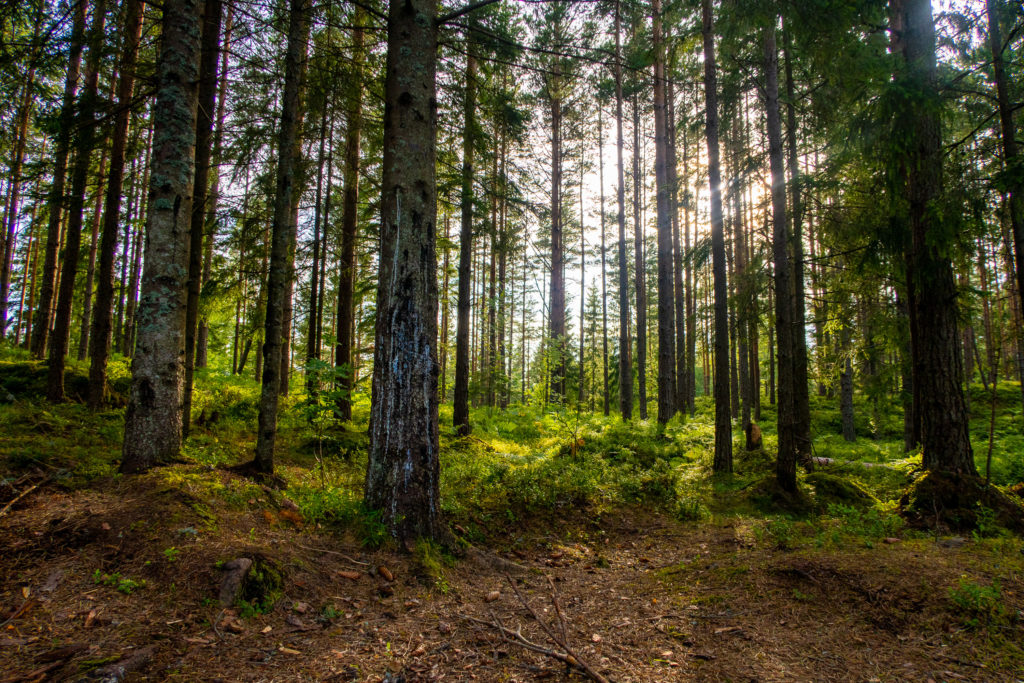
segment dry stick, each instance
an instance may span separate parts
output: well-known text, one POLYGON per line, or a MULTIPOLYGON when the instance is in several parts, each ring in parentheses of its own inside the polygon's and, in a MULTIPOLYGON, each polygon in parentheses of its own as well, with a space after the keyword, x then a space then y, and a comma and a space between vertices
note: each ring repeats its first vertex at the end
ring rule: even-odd
POLYGON ((7 514, 12 507, 19 501, 30 493, 48 480, 48 477, 40 481, 26 489, 7 504, 0 512, 0 518, 7 514))
POLYGON ((549 574, 545 576, 551 590, 552 600, 559 623, 563 641, 568 641, 566 625, 558 599, 553 580, 549 574))
MULTIPOLYGON (((518 599, 553 642, 561 647, 569 658, 576 662, 575 666, 599 683, 610 683, 609 679, 599 673, 583 660, 579 656, 576 652, 569 647, 564 638, 559 639, 547 623, 540 618, 536 611, 532 608, 518 589, 510 576, 506 575, 506 579, 518 599)), ((556 601, 556 611, 558 610, 556 601)))
POLYGON ((363 566, 372 566, 371 563, 359 561, 349 556, 339 552, 330 550, 304 546, 293 542, 294 546, 308 551, 317 552, 338 556, 352 563, 363 566))

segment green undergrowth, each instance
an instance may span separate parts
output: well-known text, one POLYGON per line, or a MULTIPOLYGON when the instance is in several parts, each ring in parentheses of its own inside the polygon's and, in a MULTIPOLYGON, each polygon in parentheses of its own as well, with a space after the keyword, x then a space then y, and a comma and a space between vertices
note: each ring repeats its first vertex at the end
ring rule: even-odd
MULTIPOLYGON (((450 403, 440 406, 441 507, 449 519, 473 543, 510 523, 582 512, 591 516, 619 506, 644 506, 686 522, 739 518, 766 521, 784 538, 788 523, 798 530, 809 524, 807 534, 793 536, 831 543, 850 535, 875 543, 881 533, 898 533, 894 504, 920 474, 920 453, 902 453, 902 414, 896 402, 886 400, 873 405, 858 393, 855 398, 856 441, 847 442, 841 438, 837 398, 811 396, 813 455, 832 460, 812 473, 798 472, 799 492, 788 495, 774 487, 776 437, 774 407, 764 400, 758 422, 763 432, 763 449, 747 453, 739 426, 734 426, 734 472, 726 476, 711 473, 715 409, 710 397, 697 397, 695 416, 677 416, 664 426, 652 419, 627 421, 567 408, 513 405, 506 409, 473 408, 471 436, 455 436, 450 403)), ((46 367, 20 351, 0 353, 0 469, 7 480, 38 469, 72 489, 116 474, 123 428, 123 408, 91 413, 78 400, 53 406, 42 399, 46 367)), ((368 447, 369 398, 364 391, 353 396, 353 422, 341 424, 326 405, 313 423, 301 373, 294 374, 291 394, 282 400, 276 454, 278 471, 306 523, 351 534, 365 546, 380 545, 386 534, 375 513, 364 508, 362 497, 368 447)), ((167 468, 167 484, 241 510, 268 496, 223 469, 252 458, 260 388, 250 377, 231 376, 222 366, 197 371, 191 433, 181 453, 186 466, 167 468)), ((997 390, 991 479, 1005 487, 1024 480, 1024 437, 1021 433, 1020 393, 1016 383, 1001 383, 997 390)), ((984 473, 992 395, 979 387, 971 387, 972 435, 979 469, 984 473)), ((116 356, 111 369, 116 393, 128 391, 128 364, 116 356)), ((87 364, 69 363, 69 387, 81 386, 87 371, 87 364)))

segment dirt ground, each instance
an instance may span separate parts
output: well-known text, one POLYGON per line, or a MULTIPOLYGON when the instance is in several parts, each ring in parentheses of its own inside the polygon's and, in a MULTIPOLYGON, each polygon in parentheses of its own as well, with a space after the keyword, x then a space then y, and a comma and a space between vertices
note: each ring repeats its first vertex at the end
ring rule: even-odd
MULTIPOLYGON (((539 647, 565 654, 544 628, 608 681, 1016 681, 1024 679, 1024 580, 1019 542, 999 545, 919 536, 819 548, 808 542, 791 551, 778 548, 748 519, 686 523, 642 509, 568 510, 557 519, 537 519, 524 524, 481 522, 486 540, 465 558, 436 570, 406 554, 364 551, 352 540, 306 526, 296 512, 272 503, 269 496, 229 502, 168 480, 166 473, 131 479, 112 479, 71 494, 52 487, 34 491, 0 519, 0 681, 96 680, 122 666, 125 681, 485 681, 586 680, 554 658, 510 642, 499 626, 539 647), (281 596, 267 613, 219 606, 222 564, 240 557, 266 559, 284 575, 281 596), (986 586, 997 580, 1009 618, 997 624, 970 625, 948 592, 964 579, 986 586)), ((189 474, 229 481, 233 474, 192 470, 189 474)))

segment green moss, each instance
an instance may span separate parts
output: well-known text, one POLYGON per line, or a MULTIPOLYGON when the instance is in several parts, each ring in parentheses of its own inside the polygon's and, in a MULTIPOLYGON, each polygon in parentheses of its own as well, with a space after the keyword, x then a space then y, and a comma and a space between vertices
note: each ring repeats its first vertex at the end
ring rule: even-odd
POLYGON ((815 507, 820 510, 826 510, 830 504, 841 504, 859 508, 871 507, 878 504, 878 499, 857 480, 821 471, 817 471, 807 475, 803 481, 813 489, 815 507))

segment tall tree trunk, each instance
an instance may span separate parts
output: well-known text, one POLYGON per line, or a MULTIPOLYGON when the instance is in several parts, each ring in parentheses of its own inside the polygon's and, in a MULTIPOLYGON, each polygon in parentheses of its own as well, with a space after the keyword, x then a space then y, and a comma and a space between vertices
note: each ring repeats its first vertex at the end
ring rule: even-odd
POLYGON ((549 355, 554 364, 551 370, 551 390, 560 402, 566 398, 566 380, 567 352, 564 269, 565 261, 561 204, 562 160, 562 109, 561 92, 562 82, 560 65, 556 64, 547 84, 552 127, 551 144, 551 264, 549 299, 549 355))
POLYGON ((679 180, 677 170, 677 159, 674 85, 672 80, 668 78, 667 91, 667 137, 668 167, 672 224, 673 278, 673 297, 675 320, 675 361, 676 365, 675 402, 676 411, 685 414, 688 407, 687 395, 686 312, 686 296, 683 280, 683 256, 680 235, 679 202, 679 180))
POLYGON ((107 150, 104 146, 97 174, 97 187, 94 196, 93 216, 91 225, 90 244, 85 286, 83 296, 83 305, 77 353, 77 361, 85 360, 87 354, 89 334, 91 324, 93 296, 96 263, 103 203, 104 199, 103 182, 107 166, 107 150))
POLYGON ((54 402, 64 401, 64 378, 65 358, 68 351, 75 283, 80 254, 81 237, 91 153, 94 146, 96 127, 95 113, 98 97, 98 84, 101 52, 104 38, 105 0, 96 0, 88 42, 88 56, 83 76, 84 84, 76 122, 76 157, 72 172, 67 225, 53 329, 48 350, 47 399, 54 402))
POLYGON ((610 415, 609 375, 608 366, 608 329, 607 306, 607 261, 606 228, 603 151, 603 109, 598 102, 598 141, 599 163, 599 181, 600 195, 599 199, 601 244, 601 272, 602 334, 603 413, 606 417, 610 415))
POLYGON ((914 284, 915 305, 911 308, 911 323, 917 334, 914 384, 919 391, 924 467, 930 470, 976 475, 969 433, 962 383, 962 358, 958 343, 958 302, 952 267, 939 238, 944 232, 940 214, 935 208, 943 194, 941 125, 939 115, 934 26, 929 0, 891 0, 894 42, 903 60, 896 73, 897 83, 908 96, 902 105, 897 124, 905 141, 904 170, 909 211, 911 246, 907 256, 908 279, 914 284))
POLYGON ((354 14, 355 27, 352 34, 353 75, 348 103, 343 182, 341 256, 338 291, 337 314, 338 323, 335 361, 336 367, 343 368, 341 381, 342 395, 337 405, 341 420, 351 420, 351 394, 354 388, 353 339, 354 319, 355 249, 359 190, 360 148, 362 121, 364 34, 360 25, 365 14, 357 8, 354 14))
MULTIPOLYGON (((207 207, 205 222, 205 241, 200 291, 209 281, 211 276, 214 250, 218 222, 217 213, 220 196, 220 165, 223 160, 223 145, 228 79, 228 61, 233 23, 233 3, 228 0, 224 34, 220 51, 221 60, 218 77, 217 111, 213 138, 212 159, 212 178, 206 203, 207 207)), ((194 367, 203 369, 208 363, 209 318, 201 310, 197 335, 194 367)))
POLYGON ((125 417, 125 430, 120 471, 135 474, 178 457, 182 436, 181 414, 187 273, 194 164, 200 46, 200 12, 196 0, 165 0, 163 6, 162 41, 158 66, 159 89, 154 114, 154 144, 146 226, 146 254, 138 316, 137 342, 132 368, 132 386, 125 417))
POLYGON ((708 150, 708 171, 710 190, 713 284, 714 292, 714 350, 715 376, 714 381, 715 419, 715 442, 713 468, 716 473, 732 473, 732 434, 730 408, 729 381, 728 286, 726 275, 726 262, 721 195, 721 177, 719 163, 719 118, 717 98, 717 81, 712 6, 711 0, 702 0, 702 27, 704 58, 704 78, 706 105, 706 134, 708 150))
POLYGON ((188 285, 187 289, 185 333, 185 380, 182 409, 182 427, 183 437, 187 437, 190 431, 196 343, 198 331, 200 297, 203 280, 203 257, 212 146, 214 106, 217 84, 222 6, 221 0, 205 0, 202 27, 196 135, 195 174, 194 190, 191 217, 188 285))
POLYGON ((648 324, 646 270, 644 231, 641 214, 641 159, 642 147, 641 124, 638 95, 634 92, 632 100, 633 140, 633 211, 634 233, 634 281, 636 293, 637 325, 637 372, 639 411, 641 419, 647 420, 647 329, 648 324))
POLYGON ((661 0, 652 0, 654 64, 654 77, 655 161, 657 222, 658 308, 658 422, 665 425, 676 412, 675 385, 675 316, 673 273, 673 241, 671 201, 672 190, 669 170, 668 131, 665 76, 665 51, 662 33, 661 0))
POLYGON ((1004 46, 997 10, 996 0, 985 0, 988 23, 989 44, 993 60, 993 73, 996 88, 1004 166, 1007 172, 1007 194, 1016 268, 1018 303, 1024 309, 1024 181, 1021 176, 1016 137, 1016 131, 1005 69, 1004 46))
POLYGON ((766 125, 769 144, 769 158, 772 176, 773 257, 774 263, 775 319, 778 371, 777 406, 778 451, 776 463, 776 476, 778 484, 785 491, 793 492, 797 490, 796 472, 797 456, 795 403, 793 338, 797 331, 794 324, 791 272, 788 218, 786 212, 786 188, 782 141, 781 120, 778 101, 778 54, 773 20, 764 33, 764 58, 766 125))
POLYGON ((473 190, 475 146, 476 83, 477 67, 473 41, 470 39, 468 47, 464 103, 463 150, 460 205, 461 216, 457 308, 453 423, 457 433, 463 436, 470 434, 469 411, 470 339, 470 319, 472 303, 473 210, 474 194, 473 190))
POLYGON ((784 32, 785 48, 784 52, 787 95, 787 134, 788 162, 792 215, 792 234, 793 328, 793 388, 794 438, 798 461, 808 470, 813 467, 810 425, 808 360, 806 336, 803 224, 803 207, 797 145, 796 97, 790 48, 790 38, 788 32, 784 32))
MULTIPOLYGON (((320 123, 319 140, 319 149, 317 157, 316 184, 314 207, 313 260, 307 318, 306 368, 305 383, 308 396, 313 396, 319 389, 317 378, 311 367, 314 360, 319 360, 320 352, 317 336, 317 318, 319 309, 318 298, 320 293, 321 239, 323 188, 323 179, 328 133, 328 104, 325 100, 320 123)), ((333 118, 331 124, 331 134, 333 134, 333 118)), ((326 261, 326 252, 322 258, 326 261)), ((328 193, 330 190, 330 183, 328 183, 328 193)))
POLYGON ((0 223, 0 281, 0 341, 5 337, 8 319, 8 302, 12 271, 12 259, 15 245, 19 211, 20 191, 23 180, 22 171, 28 134, 28 126, 32 110, 35 102, 34 93, 36 69, 38 60, 40 29, 44 13, 44 3, 40 2, 35 17, 32 36, 32 47, 17 118, 14 147, 11 157, 8 198, 5 203, 6 215, 6 223, 0 223))
POLYGON ((615 72, 616 119, 617 139, 617 193, 619 318, 619 371, 618 375, 620 411, 623 419, 628 421, 632 416, 633 394, 630 329, 627 259, 627 246, 625 234, 625 188, 624 163, 622 68, 621 41, 621 0, 616 0, 615 11, 615 43, 616 47, 615 72))
POLYGON ((694 283, 692 264, 690 228, 691 224, 690 217, 691 200, 689 195, 688 136, 688 129, 684 125, 683 134, 683 179, 686 189, 684 196, 684 242, 683 246, 686 254, 685 270, 686 344, 686 387, 685 391, 686 407, 692 417, 695 413, 696 377, 696 340, 697 336, 696 323, 694 283))
POLYGON ((143 7, 141 0, 126 0, 122 47, 118 65, 117 108, 112 135, 109 169, 98 253, 98 270, 95 308, 90 321, 89 350, 90 361, 88 405, 93 410, 99 410, 105 402, 107 365, 111 345, 114 285, 114 266, 121 215, 121 207, 126 153, 136 66, 142 29, 143 7))
POLYGON ((381 511, 381 521, 405 548, 421 537, 447 541, 450 535, 441 518, 439 484, 439 448, 436 339, 437 332, 436 225, 436 86, 437 32, 435 0, 395 0, 389 6, 384 125, 384 150, 381 199, 381 240, 370 439, 365 498, 368 508, 381 511))
POLYGON ((75 100, 80 72, 83 49, 86 18, 86 2, 76 2, 71 36, 68 69, 66 74, 58 127, 55 137, 51 184, 48 202, 48 221, 46 247, 38 308, 36 312, 32 337, 31 351, 36 358, 43 358, 46 353, 53 309, 56 282, 58 251, 61 240, 61 221, 65 206, 65 188, 67 164, 72 132, 74 128, 76 107, 75 100))
POLYGON ((274 446, 277 433, 278 405, 282 383, 282 366, 288 349, 286 335, 289 327, 285 318, 293 268, 294 213, 300 194, 298 166, 300 162, 304 88, 310 21, 310 0, 290 0, 288 38, 285 57, 285 79, 277 147, 278 154, 276 188, 272 226, 263 351, 263 366, 256 449, 252 468, 265 476, 273 473, 274 446))

